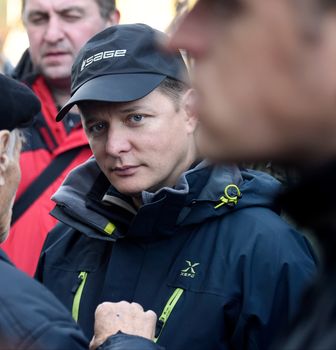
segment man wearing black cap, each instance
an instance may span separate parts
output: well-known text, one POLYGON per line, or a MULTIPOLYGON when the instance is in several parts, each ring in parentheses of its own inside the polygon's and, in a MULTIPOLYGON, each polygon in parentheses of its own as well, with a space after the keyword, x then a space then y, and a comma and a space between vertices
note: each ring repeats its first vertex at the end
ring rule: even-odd
MULTIPOLYGON (((154 310, 159 317, 154 341, 169 349, 267 349, 277 329, 287 324, 294 313, 303 289, 309 282, 315 270, 315 263, 308 245, 302 236, 292 230, 274 211, 271 200, 279 188, 279 183, 266 174, 250 171, 240 171, 234 166, 213 166, 205 161, 200 161, 196 144, 197 120, 194 110, 194 92, 189 88, 186 67, 179 53, 166 54, 157 49, 157 40, 164 39, 163 34, 145 25, 138 24, 111 27, 93 37, 81 50, 72 68, 72 97, 56 117, 59 121, 75 103, 80 108, 82 122, 95 157, 73 171, 53 198, 56 204, 52 214, 62 222, 48 236, 37 270, 37 278, 56 294, 74 316, 89 338, 93 331, 93 314, 97 304, 103 301, 118 302, 122 300, 139 303, 146 309, 154 310)), ((122 311, 117 317, 124 318, 122 311)))
MULTIPOLYGON (((44 287, 15 268, 8 259, 4 252, 0 248, 0 277, 1 281, 0 296, 0 349, 7 350, 15 349, 52 350, 81 350, 88 349, 89 343, 80 329, 72 319, 70 314, 58 300, 44 287)), ((31 90, 22 84, 0 74, 0 218, 0 243, 7 239, 12 212, 12 207, 15 194, 20 178, 19 157, 21 146, 20 134, 17 128, 27 125, 40 109, 40 103, 31 90)), ((127 333, 150 338, 156 318, 153 312, 144 312, 139 306, 130 304, 106 304, 100 306, 97 312, 96 336, 92 344, 94 346, 97 342, 97 337, 103 349, 127 349, 128 336, 121 334, 110 337, 121 329, 127 333), (118 319, 113 315, 121 311, 124 315, 123 322, 129 318, 139 320, 147 324, 146 328, 138 325, 137 329, 129 327, 127 322, 121 326, 118 319)), ((146 344, 146 339, 138 338, 142 343, 146 344)))

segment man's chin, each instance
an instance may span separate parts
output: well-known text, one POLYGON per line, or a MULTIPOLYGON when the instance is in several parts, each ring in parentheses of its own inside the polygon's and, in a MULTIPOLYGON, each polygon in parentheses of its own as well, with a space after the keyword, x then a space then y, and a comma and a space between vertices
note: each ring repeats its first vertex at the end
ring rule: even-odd
POLYGON ((53 81, 66 82, 67 84, 70 83, 71 79, 71 72, 70 72, 68 67, 47 67, 41 71, 41 74, 47 79, 45 80, 53 81))
POLYGON ((199 151, 202 158, 206 159, 215 164, 222 163, 232 163, 251 162, 268 161, 271 159, 273 160, 279 156, 274 149, 266 148, 261 148, 256 144, 254 148, 249 144, 245 144, 239 141, 230 143, 219 140, 218 139, 216 143, 214 138, 209 138, 207 142, 206 141, 200 142, 199 147, 199 151))

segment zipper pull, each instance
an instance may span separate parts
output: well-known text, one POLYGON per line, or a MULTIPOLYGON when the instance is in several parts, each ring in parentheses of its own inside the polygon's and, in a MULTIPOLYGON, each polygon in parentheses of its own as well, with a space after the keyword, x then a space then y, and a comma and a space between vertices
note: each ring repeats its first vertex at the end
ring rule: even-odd
POLYGON ((238 201, 242 196, 241 192, 238 186, 234 184, 230 184, 224 188, 224 196, 221 196, 219 200, 221 202, 215 206, 214 209, 217 209, 223 205, 234 206, 238 204, 238 201))
POLYGON ((166 304, 162 313, 157 322, 155 335, 154 342, 156 343, 158 340, 169 317, 175 306, 184 292, 184 290, 180 288, 176 288, 166 304))
POLYGON ((72 286, 71 293, 74 294, 75 294, 83 281, 85 277, 85 275, 84 277, 85 272, 79 272, 81 273, 77 276, 77 280, 73 287, 72 286))
POLYGON ((74 295, 73 303, 72 308, 72 314, 73 318, 77 323, 78 321, 80 304, 83 291, 86 281, 88 274, 88 273, 84 271, 79 273, 76 284, 75 285, 72 289, 72 292, 74 295))

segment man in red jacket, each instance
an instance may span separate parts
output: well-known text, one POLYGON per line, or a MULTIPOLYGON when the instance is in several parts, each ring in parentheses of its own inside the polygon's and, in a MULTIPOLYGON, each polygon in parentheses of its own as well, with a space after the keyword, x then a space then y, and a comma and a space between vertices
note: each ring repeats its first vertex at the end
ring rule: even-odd
POLYGON ((25 143, 21 154, 20 163, 22 171, 22 181, 18 190, 13 212, 12 228, 10 238, 1 246, 18 267, 31 275, 34 273, 39 255, 46 235, 55 224, 55 219, 48 215, 53 206, 50 197, 60 185, 68 172, 73 168, 87 159, 91 154, 88 143, 81 126, 79 117, 74 109, 63 123, 55 123, 55 117, 59 108, 70 98, 70 77, 72 63, 82 45, 93 35, 105 28, 119 22, 119 13, 115 7, 115 1, 107 0, 23 0, 23 21, 27 30, 30 43, 30 48, 25 53, 15 71, 15 78, 23 81, 30 86, 41 101, 42 109, 31 127, 24 129, 25 143))

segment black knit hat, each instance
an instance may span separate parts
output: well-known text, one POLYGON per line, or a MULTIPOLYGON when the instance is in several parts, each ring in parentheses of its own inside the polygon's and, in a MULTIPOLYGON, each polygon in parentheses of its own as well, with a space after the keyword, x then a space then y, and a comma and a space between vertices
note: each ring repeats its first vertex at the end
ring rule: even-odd
POLYGON ((33 118, 40 110, 40 103, 38 98, 34 94, 31 89, 26 86, 22 83, 15 80, 4 75, 0 74, 0 131, 5 129, 10 131, 16 128, 23 127, 30 123, 33 118))
POLYGON ((168 53, 161 51, 158 47, 158 40, 165 38, 165 34, 144 24, 133 24, 129 25, 118 25, 107 28, 90 39, 80 51, 72 67, 72 75, 71 98, 57 115, 56 120, 60 121, 75 104, 81 101, 128 102, 139 99, 150 93, 167 77, 188 83, 188 76, 187 69, 180 52, 168 53))

